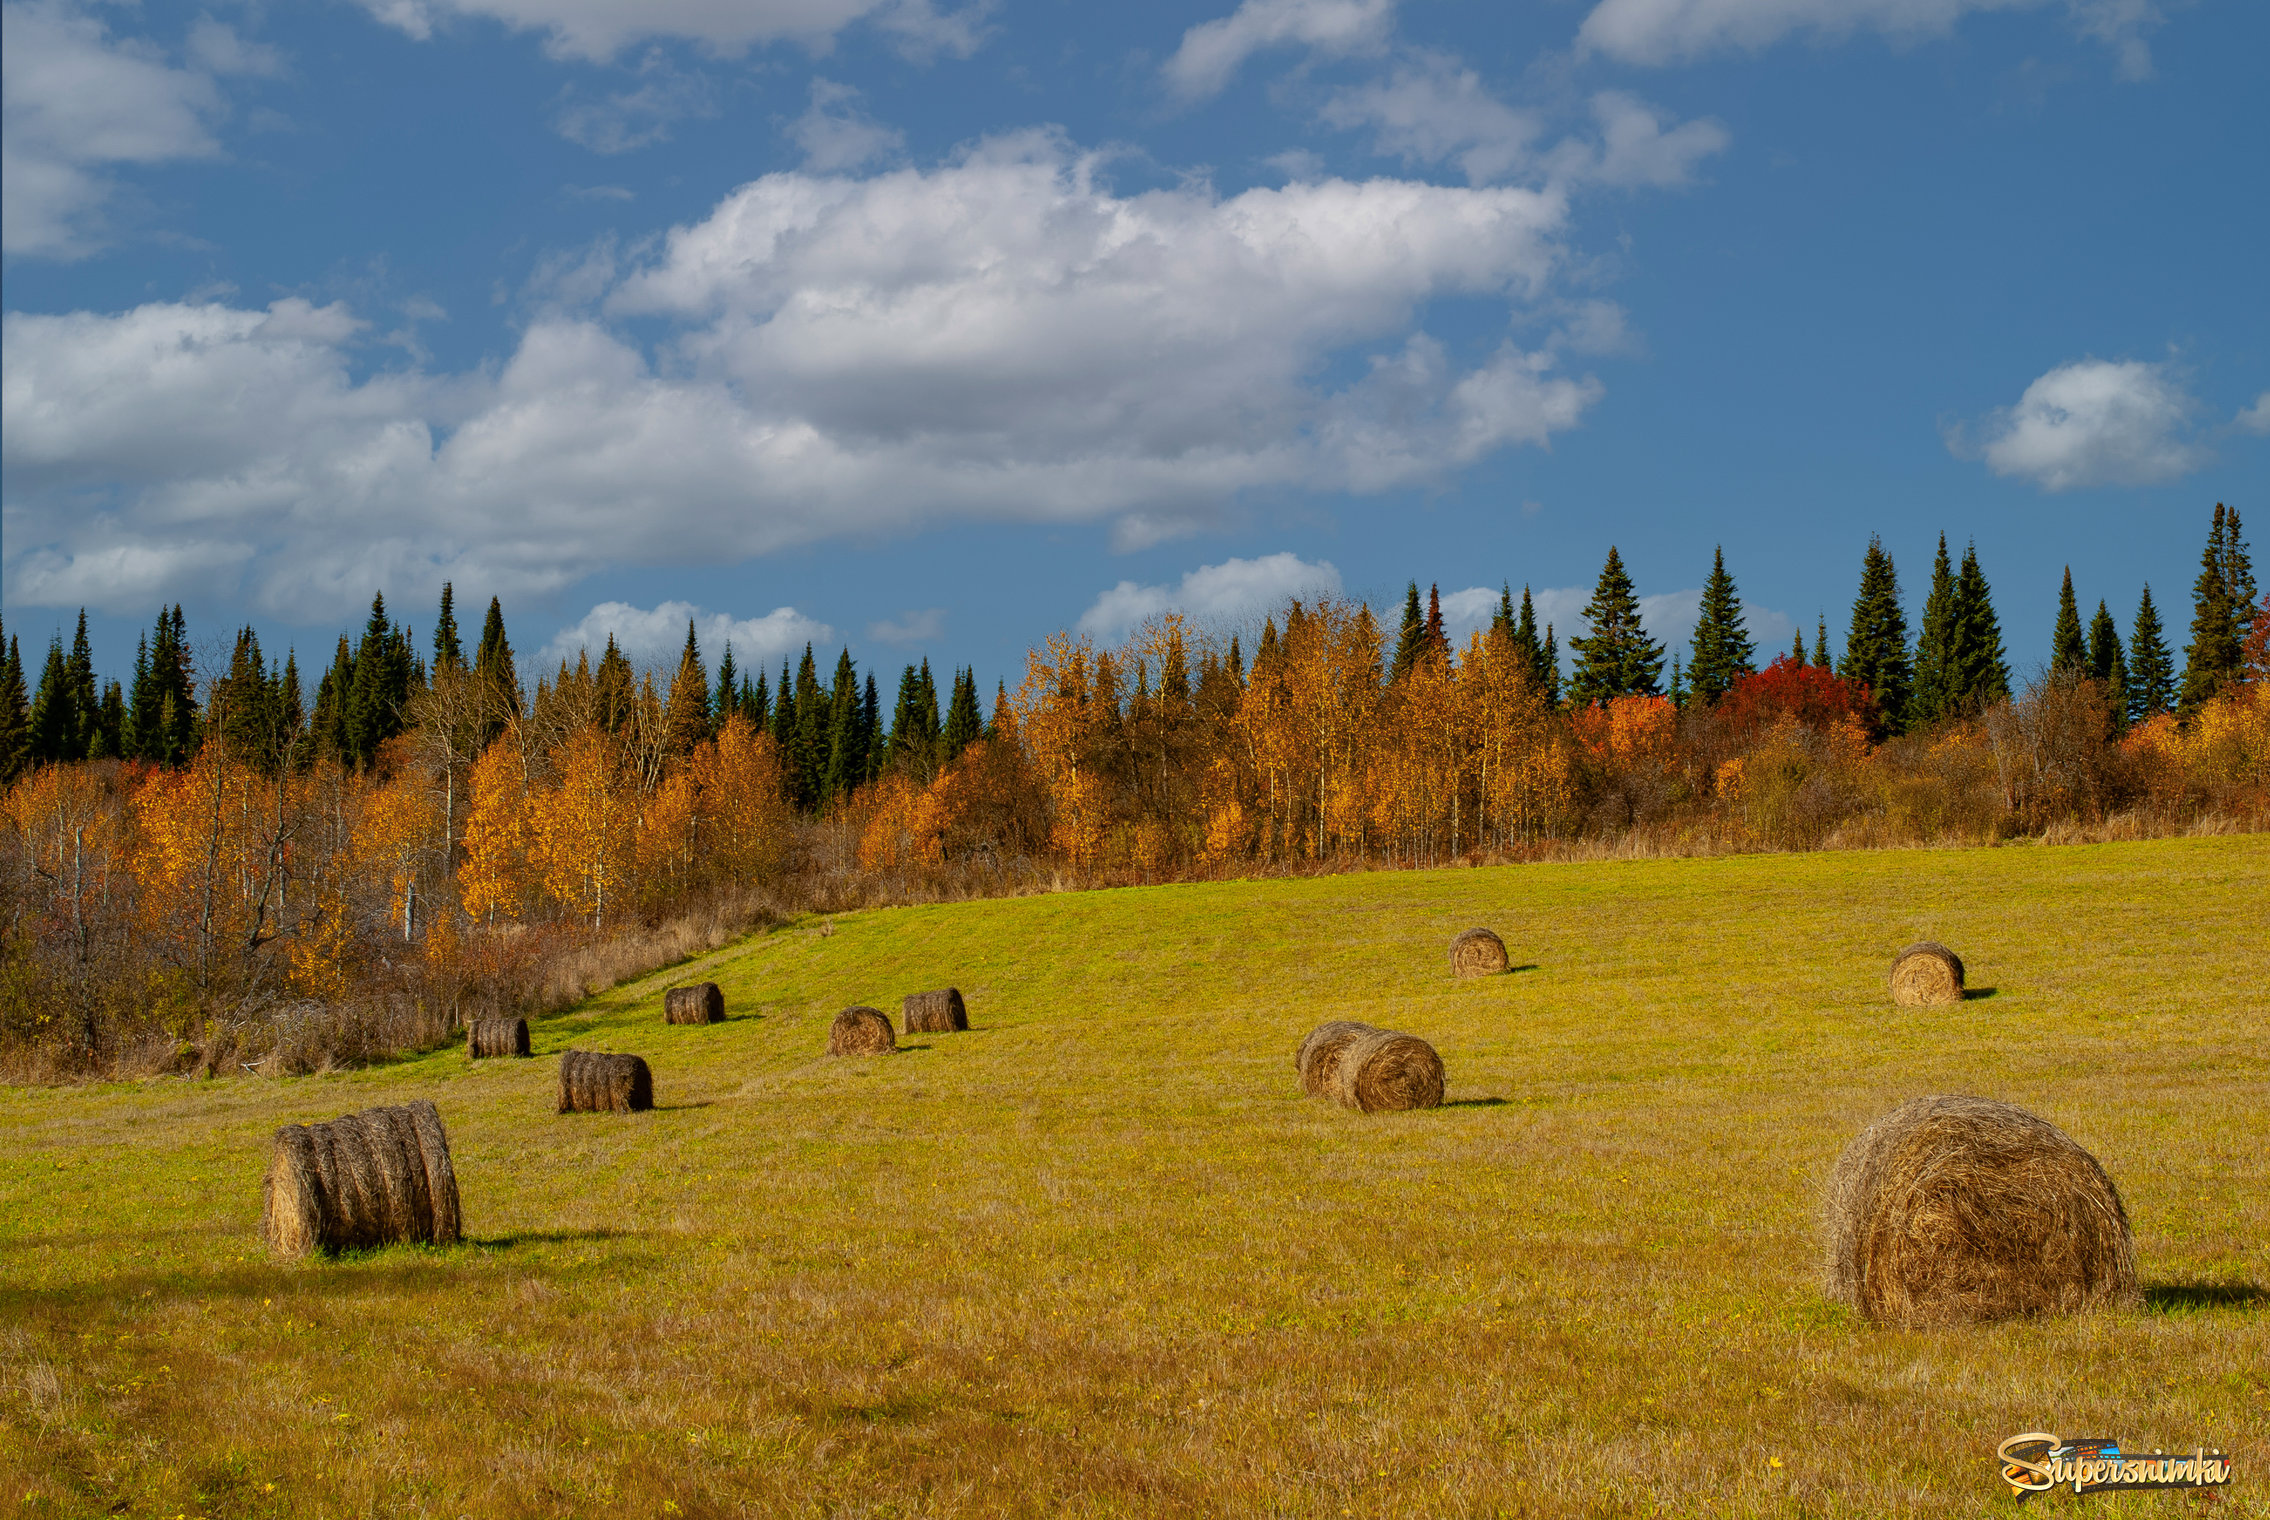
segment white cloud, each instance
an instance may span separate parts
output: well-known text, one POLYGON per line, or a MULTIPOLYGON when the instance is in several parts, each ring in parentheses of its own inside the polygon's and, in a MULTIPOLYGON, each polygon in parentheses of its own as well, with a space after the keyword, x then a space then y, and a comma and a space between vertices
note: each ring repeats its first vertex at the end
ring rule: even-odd
POLYGON ((1297 44, 1325 54, 1346 54, 1380 47, 1392 26, 1393 0, 1245 0, 1232 15, 1191 27, 1163 68, 1170 87, 1186 100, 1218 94, 1249 56, 1266 49, 1297 44))
MULTIPOLYGON (((1657 65, 1689 60, 1726 49, 1758 50, 1796 34, 1824 43, 1839 42, 1864 29, 1901 43, 1946 35, 1966 13, 2036 7, 2050 0, 1600 0, 1579 28, 1579 51, 1596 51, 1629 63, 1657 65)), ((2077 31, 2114 48, 2124 77, 2139 78, 2150 74, 2149 52, 2140 35, 2162 19, 2154 0, 2064 0, 2077 31)))
POLYGON ((0 7, 0 246, 8 254, 74 259, 91 253, 108 241, 104 212, 119 188, 109 172, 113 166, 155 164, 217 157, 221 148, 211 129, 227 110, 216 79, 225 74, 273 72, 278 65, 273 51, 243 43, 227 28, 206 18, 190 31, 191 68, 170 65, 161 49, 144 40, 113 36, 103 20, 64 0, 31 0, 0 7))
POLYGON ((613 92, 597 98, 582 98, 571 90, 553 123, 562 136, 596 152, 610 155, 631 151, 668 140, 672 127, 682 119, 715 117, 717 110, 714 87, 704 75, 677 69, 659 49, 650 49, 635 72, 641 82, 633 89, 613 92))
POLYGON ((2270 390, 2259 395, 2251 406, 2240 410, 2234 419, 2234 425, 2244 431, 2259 435, 2270 435, 2270 390))
MULTIPOLYGON (((1601 389, 1507 343, 1468 365, 1416 327, 1424 304, 1444 296, 1550 303, 1566 203, 1553 191, 1334 180, 1220 197, 1201 184, 1119 196, 1096 180, 1097 164, 1048 137, 992 143, 949 166, 855 178, 780 173, 741 188, 698 224, 676 228, 624 279, 603 249, 566 282, 602 313, 662 318, 666 335, 650 353, 599 317, 540 310, 503 366, 449 377, 411 369, 359 377, 363 325, 342 307, 154 304, 118 314, 8 315, 0 419, 10 599, 69 582, 70 567, 121 547, 231 555, 258 606, 299 621, 330 620, 377 586, 420 600, 447 578, 509 594, 556 591, 605 566, 741 560, 803 542, 972 520, 1119 523, 1126 543, 1219 520, 1242 491, 1297 489, 1380 491, 1437 480, 1493 451, 1574 428, 1601 389), (1321 380, 1352 361, 1363 374, 1351 385, 1321 380)), ((149 598, 139 591, 87 601, 134 612, 149 598)))
POLYGON ((871 641, 897 646, 907 646, 933 643, 942 637, 946 613, 941 607, 904 612, 897 620, 883 620, 868 625, 867 636, 871 641))
MULTIPOLYGON (((1980 452, 1995 475, 2028 477, 2048 491, 2097 486, 2154 484, 2179 478, 2207 463, 2208 453, 2190 439, 2190 420, 2197 407, 2165 364, 2085 359, 2053 369, 2029 385, 2016 406, 1993 414, 1986 422, 1980 452)), ((1951 430, 1948 446, 1960 455, 1970 451, 1965 436, 1951 430)))
POLYGON ((896 156, 904 146, 904 132, 885 126, 856 106, 859 90, 815 76, 810 87, 810 108, 787 127, 787 134, 804 152, 806 169, 817 172, 835 172, 896 156))
POLYGON ((1440 604, 1446 633, 1453 648, 1461 647, 1470 634, 1485 629, 1501 608, 1501 590, 1477 586, 1440 595, 1440 604))
POLYGON ((1544 122, 1536 113, 1510 107, 1488 92, 1475 72, 1447 54, 1414 49, 1384 79, 1340 91, 1328 100, 1320 113, 1327 124, 1348 129, 1371 127, 1375 153, 1411 164, 1451 163, 1475 185, 1528 177, 1566 186, 1672 187, 1687 183, 1701 159, 1723 151, 1731 139, 1723 125, 1704 118, 1667 129, 1655 108, 1627 92, 1603 90, 1589 101, 1598 137, 1575 136, 1541 147, 1544 122))
POLYGON ((805 644, 823 645, 834 641, 835 630, 788 607, 779 607, 757 619, 737 619, 723 612, 708 612, 686 601, 664 601, 649 610, 614 600, 596 605, 578 622, 560 630, 541 653, 547 668, 563 661, 572 665, 580 649, 596 659, 611 636, 635 667, 674 670, 691 620, 705 662, 713 671, 729 642, 737 665, 752 669, 799 656, 805 644))
POLYGON ((1289 551, 1251 559, 1234 558, 1187 572, 1177 585, 1141 585, 1127 579, 1101 594, 1079 619, 1079 630, 1106 642, 1117 642, 1148 620, 1173 611, 1202 624, 1235 624, 1271 613, 1292 597, 1339 593, 1343 587, 1338 570, 1328 561, 1305 562, 1289 551))
POLYGON ((556 57, 605 62, 634 42, 650 39, 690 40, 720 54, 737 55, 756 45, 788 40, 818 47, 857 21, 870 18, 906 51, 921 56, 942 52, 965 54, 977 43, 985 4, 941 14, 928 0, 642 0, 636 5, 617 0, 362 0, 373 17, 422 41, 456 18, 487 18, 513 29, 543 32, 546 51, 556 57))

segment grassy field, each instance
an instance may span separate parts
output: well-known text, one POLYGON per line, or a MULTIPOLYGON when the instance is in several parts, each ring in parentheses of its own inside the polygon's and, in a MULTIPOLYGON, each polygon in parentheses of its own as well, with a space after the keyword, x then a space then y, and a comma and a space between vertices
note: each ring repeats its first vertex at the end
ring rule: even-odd
POLYGON ((454 1049, 356 1074, 0 1092, 0 1500, 33 1515, 240 1516, 1187 1515, 1950 1515, 2010 1512, 1990 1458, 2002 1437, 2034 1429, 2239 1453, 2232 1491, 2038 1500, 2097 1516, 2270 1513, 2270 1049, 2265 1043, 2270 839, 1539 866, 1137 889, 855 914, 768 934, 538 1024, 535 1061, 469 1063, 454 1049), (1876 1331, 1819 1296, 1815 1191, 1845 1141, 1905 1096, 1976 1092, 2027 1105, 2090 1147, 2125 1191, 2150 1292, 2144 1311, 1953 1332, 1876 1331), (424 1095, 451 1132, 470 1240, 317 1262, 271 1263, 259 1241, 260 1178, 275 1126, 424 1095), (1433 1112, 1365 1117, 1301 1097, 1289 1057, 1314 1022, 1349 1015, 1425 1035, 1447 1061, 1450 1102, 1433 1112), (866 1061, 820 1057, 833 1013, 955 982, 977 1027, 866 1061), (640 1116, 555 1116, 553 1053, 570 1045, 646 1055, 661 1106, 640 1116), (1896 1012, 1882 990, 1892 951, 1926 936, 1958 947, 1981 994, 1953 1011, 1896 1012), (1518 969, 1477 983, 1449 981, 1446 940, 1477 922, 1505 934, 1518 969), (723 984, 729 1023, 665 1028, 659 989, 699 975, 723 984))

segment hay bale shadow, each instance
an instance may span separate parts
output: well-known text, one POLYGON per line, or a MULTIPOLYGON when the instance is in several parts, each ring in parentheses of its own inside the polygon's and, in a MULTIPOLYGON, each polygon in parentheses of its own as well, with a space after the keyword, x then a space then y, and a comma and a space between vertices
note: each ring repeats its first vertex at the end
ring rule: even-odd
POLYGON ((1979 987, 1977 988, 1966 988, 1963 993, 1963 1000, 1967 1001, 1991 998, 1997 995, 1998 989, 1994 987, 1979 987))
POLYGON ((2176 1283, 2149 1285, 2143 1290, 2146 1307, 2153 1313, 2193 1313, 2212 1308, 2259 1308, 2270 1304, 2270 1291, 2253 1283, 2236 1281, 2219 1283, 2176 1283))
POLYGON ((1447 1100, 1437 1106, 1444 1108, 1461 1107, 1485 1107, 1504 1106, 1510 1101, 1502 1097, 1492 1096, 1486 1097, 1451 1100, 1447 1100))
POLYGON ((1539 963, 1524 963, 1517 965, 1510 966, 1504 974, 1510 975, 1539 970, 1543 969, 1539 963))
POLYGON ((514 1249, 526 1245, 609 1241, 631 1237, 635 1232, 604 1228, 584 1230, 557 1230, 523 1231, 496 1237, 469 1238, 467 1244, 480 1249, 501 1251, 514 1249))

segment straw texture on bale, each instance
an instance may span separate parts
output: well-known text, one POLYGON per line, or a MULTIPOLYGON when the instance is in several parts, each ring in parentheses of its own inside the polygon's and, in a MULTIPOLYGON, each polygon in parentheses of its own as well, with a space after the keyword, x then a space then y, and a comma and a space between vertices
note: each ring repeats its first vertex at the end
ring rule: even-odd
POLYGON ((557 1112, 628 1112, 650 1110, 654 1106, 651 1070, 643 1058, 633 1055, 567 1050, 561 1055, 557 1112))
POLYGON ((725 1015, 722 991, 715 982, 707 982, 696 985, 668 988, 665 994, 665 1023, 672 1025, 699 1025, 723 1022, 725 1015))
POLYGON ((527 1022, 521 1018, 493 1018, 476 1020, 467 1028, 467 1055, 473 1059, 500 1057, 527 1057, 532 1054, 527 1022))
POLYGON ((902 1002, 902 1018, 907 1034, 968 1031, 969 1025, 965 1003, 957 988, 908 995, 902 1002))
POLYGON ((1896 958, 1890 977, 1891 994, 1895 1004, 1904 1007, 1931 1007, 1957 1004, 1963 1000, 1965 972, 1962 961, 1948 948, 1934 942, 1922 942, 1903 949, 1896 958))
POLYGON ((445 1130, 431 1101, 418 1100, 406 1106, 374 1108, 325 1123, 284 1126, 275 1133, 271 1161, 263 1182, 263 1231, 271 1252, 286 1256, 399 1243, 451 1244, 462 1236, 459 1198, 445 1130))
POLYGON ((2118 1190, 2094 1158, 2055 1126, 2011 1104, 1971 1097, 1947 1096, 1912 1099, 1871 1125, 1844 1150, 1823 1199, 1828 1294, 1878 1323, 1909 1327, 1961 1324, 2137 1303, 2139 1296, 2132 1231, 2118 1190))
POLYGON ((876 1008, 861 1005, 846 1008, 836 1016, 830 1027, 826 1050, 829 1056, 882 1054, 896 1050, 894 1030, 889 1018, 876 1008))
POLYGON ((1339 1052, 1323 1094, 1344 1106, 1366 1112, 1431 1108, 1441 1104, 1445 1083, 1444 1067, 1431 1044, 1413 1035, 1373 1028, 1360 1033, 1339 1052))
POLYGON ((1506 971, 1511 961, 1503 941, 1494 932, 1486 928, 1476 927, 1462 932, 1451 941, 1450 956, 1455 977, 1463 978, 1498 974, 1506 971))
POLYGON ((1322 1023, 1302 1041, 1295 1054, 1295 1069, 1304 1092, 1309 1096, 1326 1096, 1342 1054, 1358 1036, 1373 1031, 1373 1026, 1361 1022, 1340 1020, 1322 1023))

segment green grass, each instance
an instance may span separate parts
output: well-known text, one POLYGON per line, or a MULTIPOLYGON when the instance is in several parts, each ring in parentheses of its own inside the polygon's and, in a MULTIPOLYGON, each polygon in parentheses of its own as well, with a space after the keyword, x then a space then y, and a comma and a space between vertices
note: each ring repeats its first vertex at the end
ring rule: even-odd
MULTIPOLYGON (((2270 1061, 2264 1048, 2270 840, 2250 839, 1518 867, 1151 888, 861 913, 768 934, 538 1024, 536 1061, 469 1063, 455 1050, 353 1074, 0 1093, 0 1497, 34 1515, 1939 1515, 2009 1512, 1990 1460, 2000 1439, 2030 1428, 2240 1454, 2219 1514, 2270 1512, 2270 1061), (1820 1298, 1814 1192, 1844 1142, 1897 1100, 1951 1090, 2012 1099, 2090 1147, 2125 1191, 2153 1301, 2145 1311, 1929 1334, 1874 1330, 1820 1298), (271 1263, 258 1240, 259 1181, 273 1127, 423 1095, 450 1126, 470 1241, 324 1262, 271 1263), (1450 1103, 1435 1112, 1364 1117, 1300 1097, 1289 1056, 1307 1028, 1344 1015, 1424 1034, 1447 1061, 1450 1103), (951 982, 965 990, 975 1028, 869 1061, 819 1056, 835 1010, 951 982), (551 1054, 571 1044, 646 1055, 661 1108, 643 1116, 555 1116, 551 1054), (1982 995, 1951 1011, 1894 1011, 1882 990, 1892 951, 1926 936, 1959 948, 1982 995), (1447 939, 1476 922, 1501 930, 1521 970, 1477 983, 1447 979, 1447 939), (708 1029, 663 1026, 659 989, 698 972, 723 984, 732 1018, 708 1029)), ((2190 1495, 2048 1499, 2099 1516, 2195 1512, 2190 1495)))

